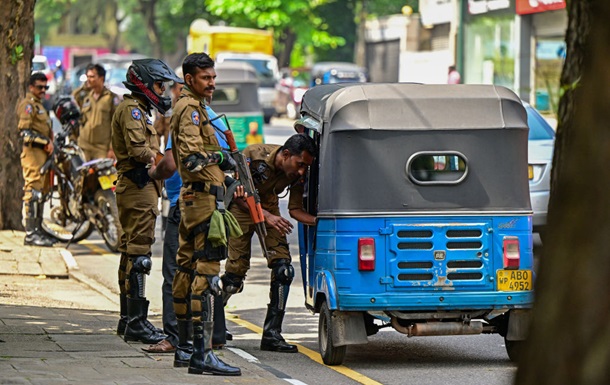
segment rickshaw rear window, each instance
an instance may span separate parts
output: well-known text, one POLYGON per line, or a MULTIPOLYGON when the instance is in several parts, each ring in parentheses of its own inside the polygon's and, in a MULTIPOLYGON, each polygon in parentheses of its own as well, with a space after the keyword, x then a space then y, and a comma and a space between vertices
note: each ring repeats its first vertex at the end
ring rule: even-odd
POLYGON ((213 95, 213 100, 215 104, 237 104, 239 101, 239 92, 238 88, 234 87, 217 87, 213 95))
POLYGON ((464 155, 455 152, 420 152, 412 156, 407 163, 406 171, 410 179, 417 184, 430 184, 434 185, 443 184, 456 184, 464 180, 467 173, 467 161, 464 155))

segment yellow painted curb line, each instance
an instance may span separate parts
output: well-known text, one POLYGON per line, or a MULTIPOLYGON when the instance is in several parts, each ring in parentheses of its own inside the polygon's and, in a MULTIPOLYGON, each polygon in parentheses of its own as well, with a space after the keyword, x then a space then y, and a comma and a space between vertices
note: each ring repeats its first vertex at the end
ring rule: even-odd
MULTIPOLYGON (((299 350, 299 352, 305 355, 313 361, 339 373, 361 384, 368 385, 384 385, 372 379, 371 379, 360 373, 342 365, 332 366, 328 366, 324 364, 319 353, 305 347, 299 344, 296 344, 299 350)), ((262 334, 262 328, 247 321, 240 318, 236 315, 226 312, 226 319, 230 321, 246 328, 258 334, 262 334)))

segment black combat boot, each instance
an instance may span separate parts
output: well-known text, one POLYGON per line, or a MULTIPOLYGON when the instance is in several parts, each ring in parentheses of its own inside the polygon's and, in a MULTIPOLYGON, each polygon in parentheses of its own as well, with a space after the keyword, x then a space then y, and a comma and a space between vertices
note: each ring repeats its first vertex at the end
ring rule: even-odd
POLYGON ((209 373, 214 375, 235 376, 241 376, 241 369, 228 365, 219 359, 214 353, 212 349, 212 338, 214 322, 208 321, 203 322, 193 322, 193 353, 191 356, 188 369, 188 373, 195 374, 209 373))
POLYGON ((128 320, 127 313, 127 298, 126 294, 120 294, 120 318, 117 327, 117 335, 123 336, 124 335, 128 320))
POLYGON ((214 306, 214 325, 212 341, 212 345, 214 349, 220 349, 226 345, 227 335, 225 315, 222 295, 215 295, 214 306))
POLYGON ((281 335, 283 318, 284 318, 286 304, 292 279, 294 275, 294 271, 288 260, 277 260, 272 266, 270 293, 270 301, 264 323, 263 330, 263 334, 260 346, 261 350, 291 353, 299 352, 296 345, 288 344, 281 335))
POLYGON ((166 338, 164 334, 158 332, 154 327, 152 328, 148 325, 152 325, 147 320, 149 301, 139 298, 139 299, 127 297, 127 305, 128 323, 124 335, 124 339, 126 342, 131 341, 139 341, 148 344, 155 344, 166 338))
POLYGON ((281 335, 281 328, 285 312, 285 311, 272 306, 268 304, 268 308, 263 329, 263 335, 260 346, 261 350, 291 353, 299 352, 296 345, 288 344, 281 335))
POLYGON ((43 233, 41 226, 42 220, 40 217, 35 217, 31 210, 26 219, 25 228, 26 234, 24 240, 24 245, 29 246, 51 247, 54 245, 55 241, 43 233))
POLYGON ((175 352, 173 367, 188 367, 191 356, 193 352, 193 325, 192 320, 183 320, 177 319, 178 336, 179 338, 178 345, 175 352))

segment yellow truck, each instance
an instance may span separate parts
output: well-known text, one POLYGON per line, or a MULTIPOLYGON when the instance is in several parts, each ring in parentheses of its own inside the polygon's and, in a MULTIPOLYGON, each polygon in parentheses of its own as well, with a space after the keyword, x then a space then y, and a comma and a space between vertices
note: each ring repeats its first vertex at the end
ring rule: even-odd
POLYGON ((191 23, 187 40, 187 50, 189 54, 195 52, 204 52, 208 54, 219 64, 226 61, 245 62, 249 64, 255 69, 259 82, 258 96, 263 110, 265 123, 269 122, 272 116, 276 115, 274 104, 276 93, 276 86, 279 80, 279 70, 277 60, 273 55, 273 35, 271 31, 246 28, 219 26, 211 26, 205 19, 196 19, 191 23))

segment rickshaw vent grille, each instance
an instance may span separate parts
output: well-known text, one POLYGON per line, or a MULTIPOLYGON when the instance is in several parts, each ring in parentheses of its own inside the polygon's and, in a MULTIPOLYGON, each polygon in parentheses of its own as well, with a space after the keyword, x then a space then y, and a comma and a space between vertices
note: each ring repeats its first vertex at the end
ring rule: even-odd
POLYGON ((429 238, 433 235, 432 231, 428 230, 400 230, 402 231, 398 231, 397 236, 400 238, 429 238))
POLYGON ((475 242, 448 242, 447 244, 447 248, 450 249, 479 249, 482 247, 482 243, 477 241, 475 242))
POLYGON ((398 264, 398 268, 403 269, 408 269, 423 268, 428 269, 433 267, 433 266, 432 262, 399 262, 398 264))
POLYGON ((403 281, 422 280, 432 280, 433 276, 432 274, 428 273, 426 274, 400 274, 398 275, 398 279, 403 281))
POLYGON ((398 243, 398 248, 401 250, 431 250, 433 246, 432 242, 400 242, 402 243, 398 243))
POLYGON ((452 280, 479 280, 483 277, 481 273, 450 273, 447 275, 447 279, 452 280))
POLYGON ((482 235, 482 231, 477 229, 473 229, 469 230, 448 230, 445 235, 449 238, 453 238, 472 237, 479 237, 482 235))
POLYGON ((448 268, 479 268, 483 266, 483 265, 482 261, 450 261, 446 264, 448 268))

